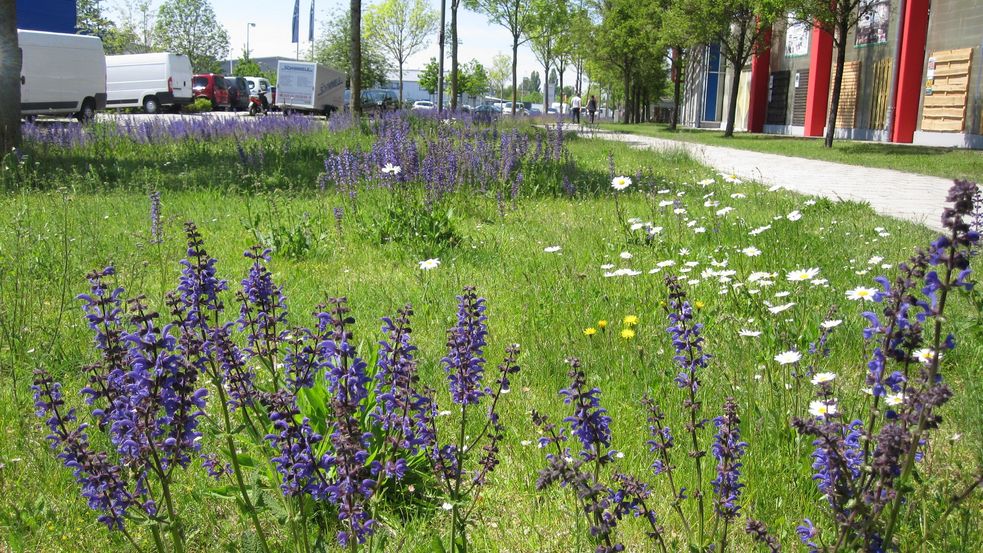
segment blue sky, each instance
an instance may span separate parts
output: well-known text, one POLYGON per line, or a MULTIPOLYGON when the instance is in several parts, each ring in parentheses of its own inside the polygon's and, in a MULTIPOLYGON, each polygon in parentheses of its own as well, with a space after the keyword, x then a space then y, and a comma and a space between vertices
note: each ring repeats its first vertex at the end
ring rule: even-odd
MULTIPOLYGON (((229 33, 231 41, 231 57, 237 57, 242 54, 246 41, 246 29, 249 22, 257 23, 249 32, 249 46, 253 56, 294 56, 296 47, 291 41, 291 25, 294 0, 212 0, 212 4, 219 21, 229 33)), ((487 67, 491 64, 493 56, 499 52, 510 56, 511 46, 511 35, 502 27, 489 24, 483 15, 466 11, 462 7, 459 13, 459 34, 462 42, 459 48, 459 59, 464 62, 474 58, 487 67)), ((317 0, 315 14, 317 22, 314 30, 317 37, 324 23, 332 18, 333 14, 345 9, 350 3, 336 0, 317 0)), ((518 65, 520 78, 534 70, 544 72, 527 46, 520 46, 518 65)), ((430 58, 438 55, 436 35, 429 47, 409 60, 406 69, 421 69, 430 58)), ((311 0, 300 0, 301 26, 301 51, 309 50, 310 44, 306 42, 311 0)), ((565 82, 572 82, 574 74, 571 68, 565 75, 565 82)), ((439 2, 431 0, 432 7, 439 12, 439 2)), ((114 0, 104 0, 104 5, 112 5, 114 0)), ((363 9, 371 4, 363 0, 363 9)))

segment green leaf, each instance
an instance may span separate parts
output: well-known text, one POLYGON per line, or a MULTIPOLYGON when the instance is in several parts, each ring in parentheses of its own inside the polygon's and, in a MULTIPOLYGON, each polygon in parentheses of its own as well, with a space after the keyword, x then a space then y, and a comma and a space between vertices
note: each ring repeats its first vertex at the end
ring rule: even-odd
POLYGON ((238 488, 232 484, 210 488, 204 494, 221 499, 232 500, 238 498, 238 488))
POLYGON ((431 545, 431 551, 434 553, 446 553, 446 549, 445 549, 441 540, 439 536, 434 536, 431 545))
POLYGON ((257 536, 253 531, 245 531, 240 534, 239 544, 240 542, 240 553, 261 553, 262 548, 257 536))

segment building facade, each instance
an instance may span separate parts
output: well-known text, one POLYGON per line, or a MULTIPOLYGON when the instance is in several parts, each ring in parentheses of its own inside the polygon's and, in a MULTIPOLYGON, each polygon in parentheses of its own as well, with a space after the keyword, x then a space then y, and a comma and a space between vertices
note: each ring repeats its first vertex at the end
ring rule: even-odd
MULTIPOLYGON (((978 0, 867 0, 868 14, 847 37, 846 57, 835 135, 840 138, 958 147, 983 148, 983 7, 978 0)), ((835 51, 831 35, 790 18, 775 24, 766 40, 768 47, 758 52, 738 76, 723 62, 715 45, 705 46, 691 55, 680 121, 691 127, 723 128, 733 78, 741 79, 738 95, 736 129, 801 136, 824 136, 835 69, 835 51)))
POLYGON ((17 29, 52 32, 72 34, 76 33, 76 0, 16 0, 17 29))

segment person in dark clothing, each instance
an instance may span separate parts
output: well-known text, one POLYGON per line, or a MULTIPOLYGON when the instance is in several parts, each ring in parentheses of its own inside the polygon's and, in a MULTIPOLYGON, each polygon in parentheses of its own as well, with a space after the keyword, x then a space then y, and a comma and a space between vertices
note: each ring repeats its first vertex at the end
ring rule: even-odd
POLYGON ((596 96, 592 95, 589 100, 587 104, 587 108, 589 119, 590 124, 594 124, 595 114, 597 110, 597 103, 596 96))

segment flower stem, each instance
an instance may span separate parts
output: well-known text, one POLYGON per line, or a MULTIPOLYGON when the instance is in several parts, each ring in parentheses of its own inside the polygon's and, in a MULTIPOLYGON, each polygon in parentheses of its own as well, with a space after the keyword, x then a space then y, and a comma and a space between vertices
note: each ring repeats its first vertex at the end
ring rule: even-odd
POLYGON ((223 417, 225 439, 234 474, 241 498, 250 517, 264 553, 270 553, 270 549, 264 532, 255 509, 249 497, 238 458, 232 434, 232 427, 226 395, 223 387, 220 382, 216 380, 215 384, 218 391, 223 417))

